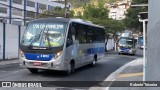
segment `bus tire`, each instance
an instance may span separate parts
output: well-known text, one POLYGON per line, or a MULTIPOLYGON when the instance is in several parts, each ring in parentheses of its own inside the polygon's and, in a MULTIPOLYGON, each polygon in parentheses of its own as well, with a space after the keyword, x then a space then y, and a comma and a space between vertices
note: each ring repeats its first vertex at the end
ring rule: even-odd
POLYGON ((95 54, 94 59, 90 65, 91 66, 95 66, 97 61, 97 54, 96 56, 95 54))
POLYGON ((133 56, 135 56, 135 52, 134 51, 133 56))
POLYGON ((91 64, 89 65, 91 66, 95 66, 96 64, 96 60, 93 60, 91 64))
POLYGON ((27 69, 32 73, 37 73, 38 71, 38 69, 30 68, 27 69))
POLYGON ((136 51, 133 51, 132 54, 132 56, 135 56, 136 51))
POLYGON ((71 61, 69 65, 69 67, 67 71, 65 73, 68 75, 74 73, 75 68, 74 70, 75 66, 75 65, 74 61, 71 61))

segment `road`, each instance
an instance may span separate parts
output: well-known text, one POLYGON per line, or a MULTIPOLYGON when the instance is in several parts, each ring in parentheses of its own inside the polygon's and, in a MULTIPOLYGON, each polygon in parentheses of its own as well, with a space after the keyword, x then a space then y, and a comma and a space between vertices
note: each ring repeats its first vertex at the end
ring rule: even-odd
MULTIPOLYGON (((69 75, 64 75, 63 72, 55 71, 46 71, 42 70, 35 74, 30 73, 27 69, 21 67, 17 64, 4 65, 0 66, 0 80, 3 81, 48 81, 46 82, 51 81, 102 81, 106 79, 110 74, 118 69, 125 64, 129 62, 138 58, 142 57, 142 52, 140 49, 135 56, 127 55, 119 55, 116 53, 109 53, 105 55, 105 57, 98 61, 94 67, 89 66, 85 66, 81 68, 77 69, 76 70, 73 74, 69 75)), ((91 84, 90 87, 92 86, 91 84)))

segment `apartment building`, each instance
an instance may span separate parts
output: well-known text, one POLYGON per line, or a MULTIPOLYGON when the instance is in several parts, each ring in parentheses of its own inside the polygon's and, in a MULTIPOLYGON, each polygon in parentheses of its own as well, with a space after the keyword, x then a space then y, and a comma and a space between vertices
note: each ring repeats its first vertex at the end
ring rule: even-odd
POLYGON ((107 5, 109 10, 109 18, 111 18, 115 20, 121 20, 125 18, 125 14, 127 13, 127 9, 129 8, 131 4, 131 0, 125 0, 123 1, 119 1, 112 4, 109 4, 107 5))
POLYGON ((54 8, 55 7, 59 7, 64 8, 64 4, 55 2, 52 2, 48 0, 0 0, 0 18, 1 22, 10 23, 10 24, 23 25, 27 22, 28 19, 33 18, 34 18, 40 13, 44 10, 50 10, 54 8))

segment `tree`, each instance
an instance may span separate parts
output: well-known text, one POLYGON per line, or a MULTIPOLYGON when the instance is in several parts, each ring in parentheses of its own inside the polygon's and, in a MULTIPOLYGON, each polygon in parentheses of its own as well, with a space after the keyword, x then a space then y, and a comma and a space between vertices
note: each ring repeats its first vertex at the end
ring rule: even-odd
MULTIPOLYGON (((65 17, 65 8, 57 7, 53 8, 55 9, 49 10, 45 10, 37 16, 39 17, 37 18, 42 18, 55 17, 65 17)), ((72 11, 67 11, 67 18, 73 17, 74 12, 72 11)))
POLYGON ((125 28, 125 26, 123 22, 122 21, 118 21, 108 18, 108 16, 109 10, 104 7, 104 3, 103 2, 99 2, 96 6, 96 4, 89 4, 84 7, 84 11, 83 16, 79 16, 82 17, 80 18, 91 21, 95 24, 97 24, 105 27, 106 28, 105 33, 106 33, 105 37, 106 35, 106 40, 107 40, 106 44, 107 46, 108 38, 108 33, 112 33, 114 37, 115 41, 117 41, 117 37, 116 33, 119 32, 123 31, 125 28))
POLYGON ((101 25, 105 27, 106 27, 107 31, 106 29, 106 34, 109 33, 113 33, 115 35, 116 32, 120 32, 120 31, 124 30, 125 26, 123 22, 122 21, 118 21, 111 19, 108 18, 108 14, 109 10, 104 7, 104 3, 103 2, 99 2, 97 6, 93 4, 89 4, 84 7, 84 12, 83 16, 81 16, 83 19, 91 21, 96 24, 101 25))
POLYGON ((84 13, 83 11, 84 14, 83 15, 84 19, 92 20, 93 19, 100 19, 98 20, 108 19, 108 13, 109 11, 104 7, 103 3, 98 3, 98 5, 97 6, 93 4, 89 4, 84 7, 84 13))
POLYGON ((107 3, 113 3, 119 0, 106 0, 107 3))
MULTIPOLYGON (((138 7, 130 8, 127 10, 126 19, 125 17, 124 22, 127 28, 134 28, 136 30, 141 30, 142 29, 142 25, 139 21, 139 18, 136 16, 140 13, 138 12, 147 12, 148 10, 148 8, 144 6, 142 7, 138 7)), ((133 0, 132 3, 136 4, 147 3, 148 3, 148 0, 133 0)))

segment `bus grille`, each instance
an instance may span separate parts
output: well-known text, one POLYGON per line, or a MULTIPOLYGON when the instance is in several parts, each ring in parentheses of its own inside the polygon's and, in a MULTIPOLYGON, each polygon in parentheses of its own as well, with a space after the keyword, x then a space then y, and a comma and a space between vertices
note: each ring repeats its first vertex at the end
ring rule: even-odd
POLYGON ((48 67, 50 65, 47 63, 42 63, 41 61, 41 65, 34 65, 34 62, 28 62, 28 65, 31 66, 37 66, 44 67, 48 67))

